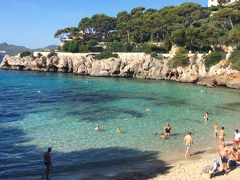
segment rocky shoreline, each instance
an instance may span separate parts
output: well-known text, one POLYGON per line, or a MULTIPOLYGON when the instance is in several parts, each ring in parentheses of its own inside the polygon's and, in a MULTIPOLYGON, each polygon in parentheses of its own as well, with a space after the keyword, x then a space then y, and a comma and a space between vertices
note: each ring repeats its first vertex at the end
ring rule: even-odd
POLYGON ((95 59, 92 54, 84 53, 80 54, 64 53, 59 53, 50 57, 45 53, 41 56, 28 56, 21 58, 17 56, 10 56, 6 55, 0 65, 0 69, 29 71, 52 72, 73 73, 73 74, 94 76, 109 77, 131 77, 144 79, 167 80, 172 80, 187 83, 195 83, 197 84, 211 87, 216 86, 224 86, 237 89, 240 89, 240 71, 234 70, 232 69, 230 64, 225 60, 220 61, 219 63, 213 66, 207 71, 204 63, 206 56, 202 54, 189 54, 189 65, 185 67, 173 67, 171 61, 171 56, 165 56, 160 59, 152 58, 151 55, 140 53, 118 53, 118 58, 111 58, 100 60, 95 59))

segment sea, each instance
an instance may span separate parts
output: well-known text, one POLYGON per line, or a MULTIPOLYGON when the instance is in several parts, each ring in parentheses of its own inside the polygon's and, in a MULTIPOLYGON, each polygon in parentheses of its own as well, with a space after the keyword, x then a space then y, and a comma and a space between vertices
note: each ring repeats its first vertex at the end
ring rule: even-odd
POLYGON ((70 74, 11 71, 0 70, 0 177, 4 179, 39 179, 44 171, 43 156, 49 146, 53 148, 52 157, 53 167, 51 175, 55 177, 77 174, 82 177, 98 176, 111 178, 120 175, 129 177, 129 173, 139 173, 147 176, 154 173, 153 170, 163 171, 168 169, 168 157, 183 157, 185 150, 183 139, 186 132, 192 132, 194 141, 193 151, 201 153, 217 144, 217 139, 213 137, 213 131, 212 126, 216 123, 226 128, 226 141, 231 141, 235 129, 240 127, 240 91, 223 87, 211 88, 190 84, 179 83, 171 81, 142 80, 131 78, 110 78, 79 76, 70 74), (167 140, 163 140, 158 137, 163 130, 163 126, 168 123, 172 126, 172 136, 167 140), (205 123, 203 119, 205 112, 209 112, 209 122, 205 123), (118 126, 123 131, 119 134, 114 133, 118 126), (98 133, 95 128, 98 123, 101 129, 98 133))

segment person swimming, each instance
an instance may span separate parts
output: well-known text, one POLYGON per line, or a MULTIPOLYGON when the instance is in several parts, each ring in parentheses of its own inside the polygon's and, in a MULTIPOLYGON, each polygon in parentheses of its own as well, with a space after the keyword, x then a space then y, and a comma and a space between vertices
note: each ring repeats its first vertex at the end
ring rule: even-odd
POLYGON ((99 124, 97 124, 95 129, 96 131, 100 131, 100 127, 99 124))
POLYGON ((217 137, 219 134, 219 127, 217 123, 213 126, 214 133, 214 137, 217 137))
POLYGON ((172 128, 168 123, 164 128, 164 130, 165 134, 169 136, 172 128))
POLYGON ((121 129, 118 127, 115 132, 115 134, 120 134, 121 133, 121 129))
POLYGON ((146 112, 150 112, 152 110, 150 108, 146 108, 145 110, 146 112))
POLYGON ((161 139, 167 139, 169 136, 164 133, 161 133, 160 136, 161 139))
POLYGON ((205 121, 207 122, 209 119, 209 113, 207 111, 204 116, 205 121))

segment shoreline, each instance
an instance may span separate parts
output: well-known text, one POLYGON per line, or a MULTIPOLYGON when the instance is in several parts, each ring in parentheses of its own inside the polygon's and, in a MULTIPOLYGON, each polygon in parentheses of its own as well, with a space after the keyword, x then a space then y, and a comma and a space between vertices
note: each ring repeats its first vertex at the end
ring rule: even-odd
POLYGON ((240 71, 233 70, 229 64, 227 67, 227 60, 223 60, 216 64, 211 66, 209 70, 206 70, 205 63, 205 56, 202 54, 188 54, 189 60, 189 65, 185 66, 181 66, 173 67, 170 55, 159 59, 152 58, 151 55, 140 53, 118 53, 118 58, 112 57, 107 59, 97 60, 92 54, 84 53, 60 53, 53 55, 45 53, 44 56, 28 56, 20 58, 20 57, 6 55, 0 65, 0 69, 25 71, 46 72, 54 72, 87 76, 96 77, 109 77, 130 78, 158 80, 169 80, 184 83, 190 83, 209 87, 222 86, 234 89, 240 89, 240 71))

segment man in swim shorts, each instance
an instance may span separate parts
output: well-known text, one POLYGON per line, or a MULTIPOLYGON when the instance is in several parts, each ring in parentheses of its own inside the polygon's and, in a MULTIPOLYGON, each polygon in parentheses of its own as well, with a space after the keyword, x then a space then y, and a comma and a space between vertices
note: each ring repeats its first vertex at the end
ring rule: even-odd
POLYGON ((190 152, 191 146, 193 143, 192 134, 190 131, 184 138, 185 146, 186 144, 186 149, 185 158, 187 158, 187 156, 191 156, 190 152))

